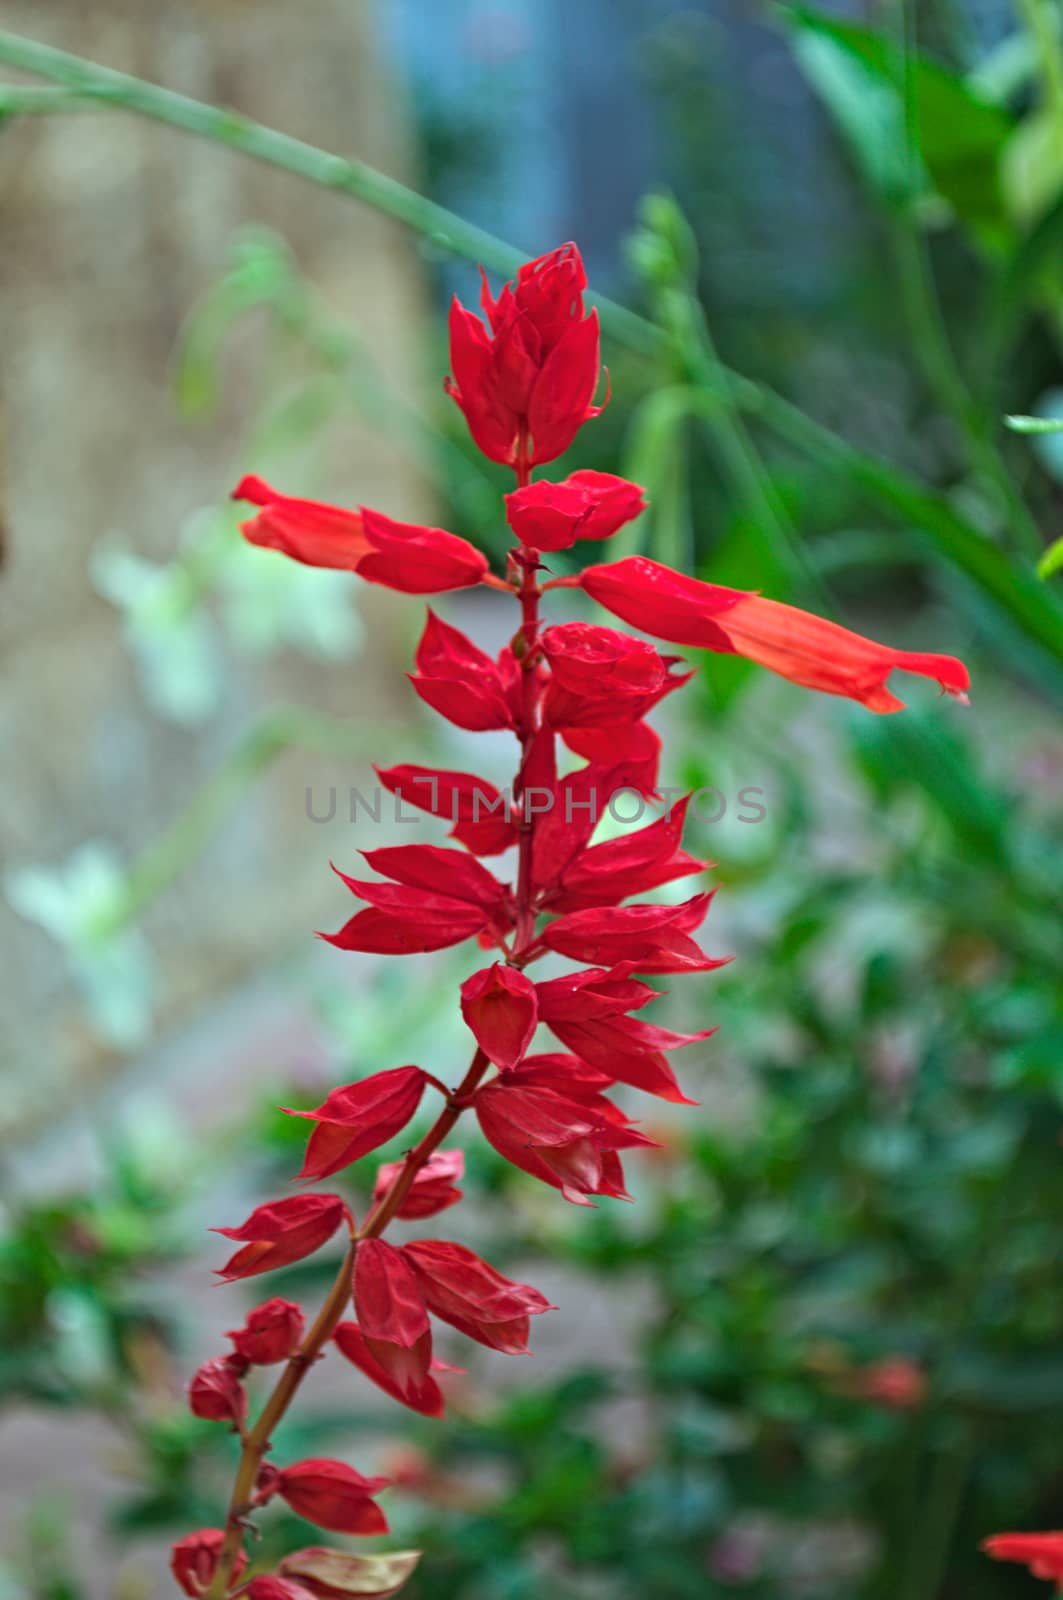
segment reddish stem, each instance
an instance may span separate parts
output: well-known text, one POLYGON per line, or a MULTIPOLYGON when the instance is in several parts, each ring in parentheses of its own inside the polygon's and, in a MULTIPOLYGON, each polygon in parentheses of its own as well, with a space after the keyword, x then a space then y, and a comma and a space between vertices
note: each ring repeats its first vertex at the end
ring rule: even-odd
MULTIPOLYGON (((316 1362, 342 1318, 350 1295, 355 1251, 360 1240, 379 1236, 394 1218, 423 1166, 451 1131, 491 1064, 482 1050, 477 1050, 465 1075, 434 1124, 409 1154, 389 1190, 372 1208, 350 1244, 328 1296, 296 1354, 289 1360, 254 1425, 243 1437, 241 1455, 228 1510, 225 1535, 215 1574, 203 1600, 224 1600, 230 1589, 234 1566, 243 1541, 246 1517, 252 1508, 256 1478, 270 1446, 271 1435, 287 1411, 307 1372, 316 1362)), ((540 594, 536 560, 527 552, 517 552, 522 576, 519 588, 494 578, 490 585, 518 595, 521 604, 520 657, 522 672, 521 719, 521 761, 514 793, 519 796, 523 772, 539 725, 541 688, 536 666, 540 594)), ((513 964, 522 967, 533 954, 536 915, 533 896, 532 863, 535 818, 521 811, 513 964)), ((527 428, 520 428, 515 466, 518 488, 531 480, 527 428)))

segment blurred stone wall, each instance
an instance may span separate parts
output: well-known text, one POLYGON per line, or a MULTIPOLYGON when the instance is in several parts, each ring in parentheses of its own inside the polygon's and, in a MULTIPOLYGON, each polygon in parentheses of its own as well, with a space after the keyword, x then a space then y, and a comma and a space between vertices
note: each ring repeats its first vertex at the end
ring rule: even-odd
MULTIPOLYGON (((278 171, 121 111, 19 119, 0 128, 0 431, 4 460, 0 508, 7 546, 0 584, 0 742, 5 766, 0 811, 0 857, 5 866, 62 861, 83 839, 103 839, 131 860, 159 833, 265 707, 284 699, 365 719, 367 728, 404 713, 405 700, 380 687, 374 669, 399 615, 378 591, 368 591, 369 651, 353 665, 324 668, 294 654, 228 662, 224 712, 199 729, 176 728, 148 711, 113 608, 93 591, 88 570, 93 546, 116 531, 139 552, 162 561, 173 555, 181 522, 194 508, 224 497, 232 481, 234 446, 254 397, 230 369, 220 413, 203 424, 183 419, 173 401, 169 363, 188 309, 219 276, 235 231, 258 222, 286 236, 306 272, 408 397, 420 388, 417 340, 423 324, 416 256, 407 234, 358 206, 278 171)), ((243 112, 304 139, 408 178, 400 97, 382 69, 364 0, 108 0, 2 0, 2 26, 243 112)), ((319 832, 304 821, 304 785, 354 778, 341 764, 288 756, 246 797, 193 868, 152 907, 144 927, 161 960, 161 1029, 191 1014, 288 940, 337 914, 319 832)), ((64 964, 47 935, 0 903, 3 1104, 7 1123, 38 1119, 58 1102, 74 1107, 119 1061, 88 1029, 64 964)), ((337 442, 319 491, 378 504, 403 517, 424 514, 426 488, 387 437, 351 422, 333 430, 337 442)))

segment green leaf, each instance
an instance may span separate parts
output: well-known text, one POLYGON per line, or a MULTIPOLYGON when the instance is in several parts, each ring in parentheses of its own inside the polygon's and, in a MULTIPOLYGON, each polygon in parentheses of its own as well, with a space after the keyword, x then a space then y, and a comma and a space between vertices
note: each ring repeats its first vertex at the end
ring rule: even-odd
POLYGON ((1042 579, 1047 579, 1063 567, 1063 536, 1054 542, 1045 552, 1038 563, 1038 576, 1042 579))
POLYGON ((1043 417, 1027 415, 1007 415, 1004 420, 1007 426, 1017 433, 1029 435, 1051 434, 1063 432, 1063 417, 1043 417))

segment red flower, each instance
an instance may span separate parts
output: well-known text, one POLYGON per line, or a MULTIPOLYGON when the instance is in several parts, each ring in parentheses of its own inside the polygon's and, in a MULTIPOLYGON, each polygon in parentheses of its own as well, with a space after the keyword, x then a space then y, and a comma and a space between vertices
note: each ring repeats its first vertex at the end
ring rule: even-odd
POLYGON ((245 1248, 237 1252, 217 1274, 227 1282, 283 1267, 314 1253, 330 1238, 345 1219, 350 1220, 349 1208, 339 1196, 324 1194, 307 1194, 269 1203, 256 1209, 246 1221, 237 1229, 219 1228, 211 1230, 233 1240, 245 1242, 245 1248))
MULTIPOLYGON (((360 1242, 356 1253, 353 1282, 353 1298, 359 1326, 368 1339, 411 1349, 431 1331, 419 1280, 404 1251, 379 1239, 369 1238, 360 1242)), ((427 1372, 427 1358, 423 1366, 427 1372)))
POLYGON ((355 879, 334 868, 351 892, 369 903, 371 909, 356 914, 336 934, 319 936, 340 949, 386 954, 421 953, 443 948, 490 929, 493 940, 501 938, 513 924, 512 896, 477 861, 461 852, 433 845, 391 847, 366 853, 367 862, 399 880, 397 884, 355 879))
POLYGON ((441 1417, 445 1409, 443 1393, 432 1375, 430 1357, 427 1370, 421 1370, 418 1362, 410 1361, 400 1369, 390 1351, 383 1362, 379 1357, 379 1342, 367 1339, 358 1324, 352 1321, 343 1321, 335 1329, 334 1341, 344 1356, 383 1391, 409 1408, 426 1416, 441 1417))
POLYGON ((571 622, 545 629, 540 641, 552 671, 544 701, 543 718, 552 727, 560 729, 585 728, 612 728, 632 723, 643 717, 667 694, 682 686, 692 674, 671 675, 676 658, 664 658, 648 643, 612 629, 571 622))
MULTIPOLYGON (((464 1173, 464 1152, 458 1149, 448 1151, 436 1150, 418 1171, 408 1192, 395 1214, 402 1219, 422 1219, 439 1213, 461 1200, 463 1191, 454 1186, 464 1173)), ((372 1197, 374 1205, 382 1201, 405 1168, 402 1160, 381 1165, 377 1174, 372 1197)))
POLYGON ((431 1312, 476 1341, 506 1353, 527 1353, 529 1317, 555 1308, 534 1288, 506 1278, 468 1248, 455 1243, 424 1239, 403 1246, 403 1254, 415 1268, 425 1300, 431 1312))
POLYGON ((612 1081, 621 1081, 670 1101, 694 1104, 683 1095, 664 1053, 711 1037, 712 1029, 684 1035, 626 1016, 627 1012, 640 1008, 656 997, 654 990, 634 979, 599 969, 589 969, 538 985, 540 1015, 564 1045, 612 1081))
POLYGON ((723 959, 708 959, 688 934, 705 918, 714 890, 676 905, 640 904, 628 907, 580 910, 561 917, 547 925, 541 936, 547 947, 574 960, 612 964, 626 960, 647 974, 711 970, 726 963, 723 959))
POLYGON ((300 1179, 317 1181, 345 1168, 392 1138, 408 1124, 418 1108, 428 1077, 420 1067, 408 1065, 374 1074, 358 1083, 336 1089, 315 1110, 303 1111, 284 1108, 291 1115, 313 1120, 318 1124, 309 1140, 300 1179))
MULTIPOLYGON (((486 731, 514 727, 513 679, 505 675, 503 668, 462 633, 429 610, 426 625, 415 655, 417 673, 410 676, 410 681, 419 696, 431 707, 448 720, 469 731, 486 731)), ((510 669, 514 659, 507 652, 510 669)))
POLYGON ((670 813, 645 828, 606 841, 582 851, 560 875, 560 881, 545 902, 553 910, 564 912, 616 904, 630 895, 644 893, 676 879, 707 870, 711 863, 692 857, 679 847, 689 800, 688 796, 671 809, 670 813))
POLYGON ((413 765, 399 765, 389 769, 375 768, 381 783, 402 802, 454 823, 451 835, 476 855, 495 855, 516 844, 518 835, 510 801, 496 787, 485 780, 466 773, 445 771, 413 765))
POLYGON ((473 1102, 484 1136, 509 1162, 559 1190, 572 1203, 591 1204, 585 1197, 592 1194, 628 1199, 618 1150, 653 1143, 629 1127, 624 1118, 608 1115, 616 1109, 586 1090, 580 1101, 569 1099, 552 1088, 538 1086, 515 1074, 508 1074, 480 1089, 473 1102))
POLYGON ((510 528, 523 545, 542 551, 556 551, 570 547, 578 540, 602 540, 610 537, 645 509, 644 491, 638 486, 612 474, 590 470, 573 472, 560 484, 543 480, 519 489, 505 496, 506 515, 510 528))
POLYGON ((323 1458, 311 1458, 282 1469, 272 1483, 272 1492, 279 1493, 295 1513, 318 1525, 340 1533, 367 1535, 388 1532, 388 1522, 372 1497, 391 1483, 387 1477, 365 1477, 345 1463, 323 1458))
POLYGON ((242 1328, 229 1331, 226 1336, 232 1340, 236 1357, 251 1365, 269 1365, 288 1359, 297 1349, 305 1329, 305 1317, 299 1304, 276 1296, 250 1311, 242 1328))
POLYGON ((497 963, 471 976, 461 985, 461 1008, 463 1016, 481 1048, 491 1061, 501 1068, 513 1067, 526 1052, 537 1025, 538 1013, 535 986, 521 971, 497 963))
POLYGON ((206 1361, 194 1374, 189 1384, 188 1392, 189 1408, 195 1416, 207 1420, 231 1422, 238 1429, 242 1427, 247 1415, 247 1397, 236 1371, 225 1357, 206 1361))
POLYGON ((1008 1533, 991 1536, 982 1543, 981 1548, 990 1556, 999 1560, 1015 1562, 1026 1565, 1034 1577, 1056 1582, 1063 1593, 1063 1530, 1039 1533, 1008 1533))
POLYGON ((246 476, 233 492, 232 499, 247 501, 264 509, 240 528, 250 543, 278 551, 300 562, 312 566, 352 570, 369 581, 411 594, 437 593, 478 584, 488 570, 488 560, 466 540, 441 529, 399 522, 367 508, 352 511, 313 501, 284 496, 258 477, 246 476))
POLYGON ((695 580, 644 557, 631 557, 614 564, 588 567, 578 580, 587 593, 628 623, 675 643, 742 655, 804 687, 851 698, 880 713, 903 709, 903 704, 885 685, 894 667, 934 679, 945 692, 965 702, 970 679, 966 667, 954 657, 901 650, 877 644, 830 621, 759 595, 695 580))
POLYGON ((911 1410, 922 1406, 927 1394, 927 1376, 919 1365, 903 1356, 893 1356, 874 1363, 853 1375, 849 1385, 850 1392, 893 1410, 911 1410))
MULTIPOLYGON (((170 1567, 178 1586, 195 1600, 206 1592, 213 1579, 225 1534, 223 1529, 205 1528, 188 1533, 172 1545, 170 1567)), ((247 1564, 246 1554, 241 1549, 237 1555, 232 1574, 233 1584, 238 1581, 247 1564)))
POLYGON ((491 331, 455 299, 450 314, 451 377, 445 387, 463 412, 476 445, 489 458, 508 465, 516 461, 519 431, 531 435, 527 460, 542 464, 565 451, 583 422, 601 412, 591 404, 599 377, 599 334, 597 313, 584 316, 583 295, 587 280, 578 249, 570 243, 520 267, 516 282, 506 284, 495 302, 484 279, 481 300, 491 331))

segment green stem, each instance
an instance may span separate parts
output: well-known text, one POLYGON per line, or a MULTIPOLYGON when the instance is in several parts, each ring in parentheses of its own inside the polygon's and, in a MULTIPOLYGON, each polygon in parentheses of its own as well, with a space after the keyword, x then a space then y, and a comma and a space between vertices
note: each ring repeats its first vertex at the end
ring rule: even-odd
POLYGON ((919 223, 916 206, 921 180, 922 161, 917 93, 914 25, 909 0, 888 0, 897 80, 902 99, 907 179, 902 200, 890 210, 889 219, 902 302, 912 336, 914 351, 930 391, 945 414, 952 417, 965 441, 970 465, 993 489, 1016 544, 1029 555, 1039 557, 1043 544, 1039 530, 1015 485, 993 437, 992 424, 971 393, 955 354, 937 291, 924 233, 919 223))
POLYGON ((1031 36, 1036 50, 1042 85, 1042 98, 1044 106, 1051 111, 1063 131, 1063 46, 1057 11, 1055 22, 1051 10, 1044 0, 1016 0, 1016 11, 1031 36))

